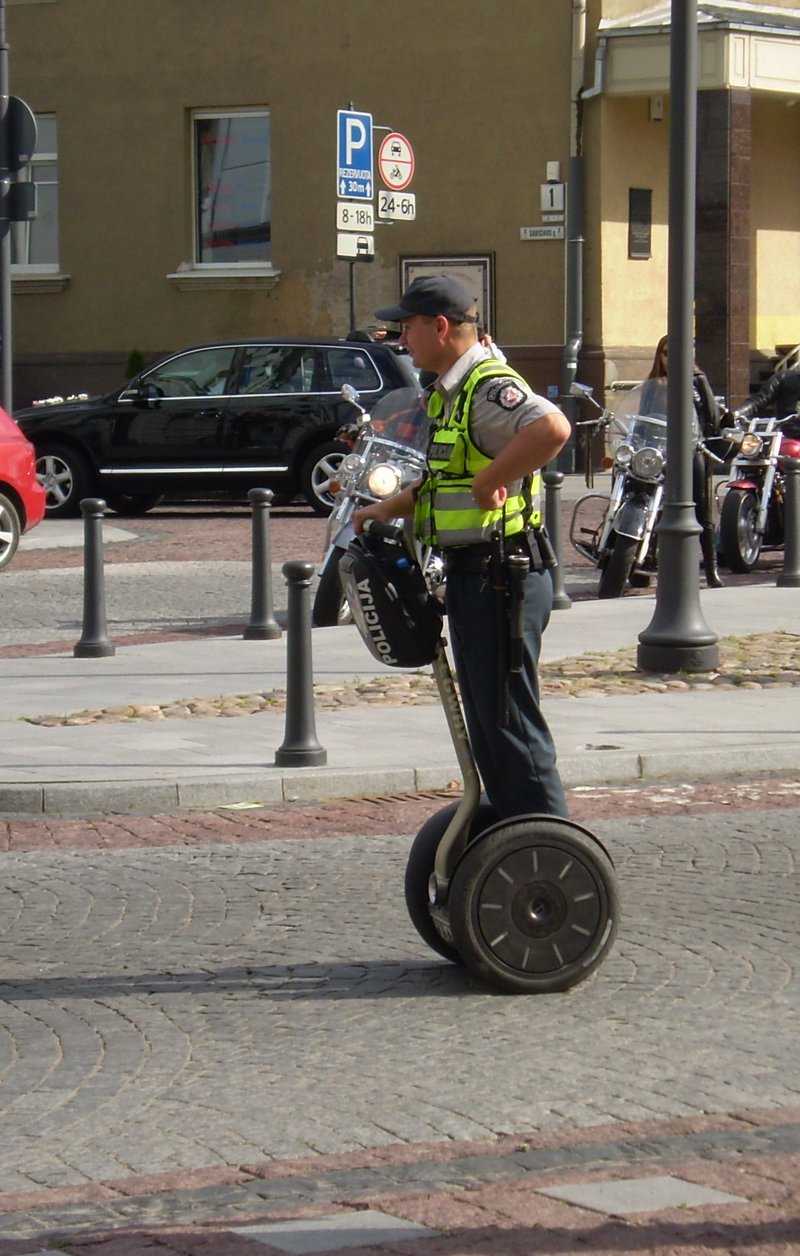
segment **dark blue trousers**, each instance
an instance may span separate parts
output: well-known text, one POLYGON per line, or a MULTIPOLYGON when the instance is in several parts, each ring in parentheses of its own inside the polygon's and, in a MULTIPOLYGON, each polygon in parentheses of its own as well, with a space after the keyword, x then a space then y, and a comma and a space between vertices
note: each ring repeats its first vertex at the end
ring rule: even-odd
POLYGON ((496 593, 482 573, 448 572, 446 590, 448 628, 465 717, 474 756, 488 799, 501 819, 527 813, 541 813, 568 817, 563 788, 557 769, 555 747, 539 703, 538 663, 542 634, 549 620, 553 598, 552 580, 548 571, 530 572, 525 583, 524 630, 524 652, 522 672, 509 675, 508 727, 500 727, 499 712, 500 683, 497 663, 500 646, 496 593))

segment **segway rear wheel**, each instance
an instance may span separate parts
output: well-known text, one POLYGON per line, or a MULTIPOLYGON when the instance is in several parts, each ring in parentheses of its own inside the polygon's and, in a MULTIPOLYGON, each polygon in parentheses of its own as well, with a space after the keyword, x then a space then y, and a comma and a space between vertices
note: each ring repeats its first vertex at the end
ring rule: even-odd
POLYGON ((589 976, 603 961, 613 942, 618 925, 619 897, 612 860, 594 835, 566 820, 544 816, 525 816, 499 822, 468 847, 455 870, 450 889, 448 911, 453 943, 464 964, 483 982, 510 993, 549 993, 567 990, 589 976))
MULTIPOLYGON (((412 844, 405 872, 405 901, 410 918, 419 935, 428 946, 450 962, 457 964, 463 964, 460 954, 438 931, 430 914, 428 889, 430 876, 434 870, 435 857, 438 846, 451 820, 457 811, 458 803, 452 803, 439 810, 423 824, 412 844)), ((477 833, 497 822, 497 814, 486 801, 480 803, 470 825, 471 841, 477 833)))

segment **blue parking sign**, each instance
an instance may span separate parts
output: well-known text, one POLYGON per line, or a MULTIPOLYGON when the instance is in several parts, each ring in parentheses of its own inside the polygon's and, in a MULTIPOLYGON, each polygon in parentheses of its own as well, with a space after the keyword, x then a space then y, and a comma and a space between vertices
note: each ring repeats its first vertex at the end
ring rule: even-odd
POLYGON ((337 195, 342 198, 372 200, 374 188, 373 165, 372 114, 340 110, 337 113, 337 195))

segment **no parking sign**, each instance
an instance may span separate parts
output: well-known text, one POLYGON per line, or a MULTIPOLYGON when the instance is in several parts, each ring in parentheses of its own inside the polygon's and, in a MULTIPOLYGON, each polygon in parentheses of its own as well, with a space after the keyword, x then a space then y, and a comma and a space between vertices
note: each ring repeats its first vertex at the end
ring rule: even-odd
POLYGON ((392 132, 384 138, 379 149, 378 164, 381 179, 388 188, 397 191, 405 189, 411 182, 414 174, 415 164, 413 151, 408 140, 401 133, 392 132))

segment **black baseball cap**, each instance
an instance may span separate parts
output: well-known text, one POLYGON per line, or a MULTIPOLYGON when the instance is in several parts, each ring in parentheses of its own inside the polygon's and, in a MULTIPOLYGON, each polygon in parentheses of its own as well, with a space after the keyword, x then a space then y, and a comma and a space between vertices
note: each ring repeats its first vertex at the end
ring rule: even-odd
POLYGON ((476 301, 463 281, 451 275, 417 277, 401 297, 397 305, 375 311, 375 317, 392 322, 400 322, 412 315, 419 314, 433 316, 442 315, 456 322, 478 322, 477 315, 468 311, 475 309, 476 301))

